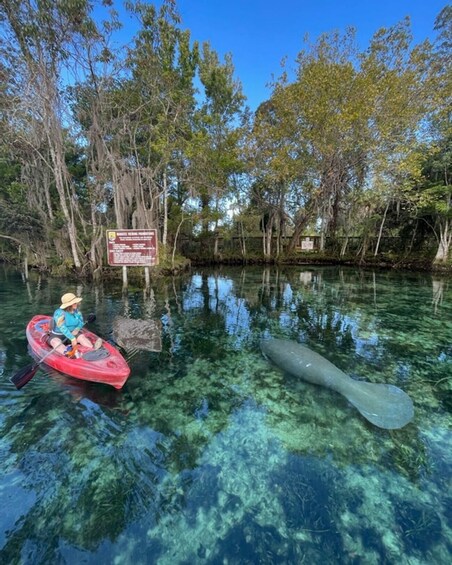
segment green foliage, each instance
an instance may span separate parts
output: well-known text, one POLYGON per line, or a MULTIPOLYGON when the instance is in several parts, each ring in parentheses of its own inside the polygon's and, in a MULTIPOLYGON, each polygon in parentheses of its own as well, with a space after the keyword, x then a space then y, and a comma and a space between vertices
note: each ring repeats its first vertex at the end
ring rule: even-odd
POLYGON ((0 218, 0 231, 1 233, 19 237, 24 241, 33 241, 37 239, 42 238, 44 230, 40 219, 31 212, 21 206, 6 200, 3 200, 0 196, 0 207, 2 211, 0 218))
POLYGON ((361 53, 356 46, 354 29, 321 35, 314 44, 310 44, 297 56, 298 69, 295 81, 289 82, 285 73, 275 85, 271 100, 261 105, 256 114, 251 137, 250 154, 255 169, 268 188, 259 195, 259 205, 264 215, 270 209, 279 210, 283 219, 287 213, 294 227, 294 241, 308 224, 317 225, 323 235, 367 233, 372 236, 384 227, 384 212, 391 204, 405 202, 407 190, 421 179, 421 153, 418 148, 419 129, 428 111, 428 94, 425 79, 426 64, 432 54, 429 45, 421 45, 411 48, 410 23, 406 20, 390 28, 377 31, 367 51, 361 53))
POLYGON ((424 181, 417 188, 412 197, 416 205, 417 215, 427 224, 438 240, 438 248, 436 259, 440 261, 447 262, 452 241, 451 229, 452 217, 452 158, 451 139, 446 139, 441 146, 435 148, 427 156, 423 167, 424 181))
POLYGON ((27 240, 31 241, 35 238, 41 238, 43 233, 41 221, 34 212, 29 208, 26 197, 26 190, 24 186, 20 181, 21 171, 21 165, 16 161, 4 159, 0 158, 0 207, 1 211, 0 218, 0 232, 7 235, 19 237, 23 241, 27 240))
MULTIPOLYGON (((429 248, 433 233, 447 252, 451 204, 451 122, 450 118, 452 10, 446 5, 435 22, 436 42, 413 45, 408 19, 375 33, 367 49, 358 49, 353 28, 321 35, 313 42, 306 41, 296 60, 296 79, 290 81, 286 72, 275 82, 271 98, 261 104, 251 119, 245 107, 245 97, 230 54, 221 59, 210 43, 195 41, 183 26, 174 0, 165 0, 157 6, 143 1, 129 1, 126 7, 140 23, 135 38, 126 52, 114 51, 109 35, 121 26, 111 0, 104 0, 99 8, 110 16, 96 27, 92 18, 94 5, 88 0, 3 1, 0 7, 1 48, 0 55, 0 132, 5 150, 0 165, 1 228, 8 233, 24 232, 51 241, 53 230, 61 230, 73 220, 74 238, 62 245, 83 254, 90 249, 102 254, 100 244, 103 226, 143 227, 158 226, 168 242, 214 232, 228 233, 229 211, 233 203, 236 226, 245 250, 245 239, 264 228, 277 237, 293 233, 292 249, 305 229, 337 241, 340 236, 360 236, 369 241, 379 236, 401 236, 408 246, 429 248), (32 92, 32 101, 25 99, 23 92, 32 92)), ((275 248, 267 250, 268 259, 277 254, 275 248)))
POLYGON ((74 267, 73 263, 70 259, 66 259, 58 262, 58 264, 51 266, 51 271, 54 276, 59 277, 65 277, 73 273, 74 267))
POLYGON ((452 185, 435 184, 433 185, 429 185, 421 192, 419 200, 419 206, 422 211, 434 214, 437 214, 448 219, 452 219, 452 209, 451 205, 452 199, 452 185))

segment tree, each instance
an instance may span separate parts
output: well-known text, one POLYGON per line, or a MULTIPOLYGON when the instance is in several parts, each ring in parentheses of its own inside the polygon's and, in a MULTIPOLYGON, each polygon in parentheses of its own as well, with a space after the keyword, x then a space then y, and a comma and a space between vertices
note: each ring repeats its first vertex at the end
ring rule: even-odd
POLYGON ((207 233, 210 222, 215 223, 215 230, 222 215, 220 208, 222 199, 227 198, 232 189, 231 180, 244 169, 240 156, 240 123, 243 117, 243 106, 245 99, 242 93, 241 85, 234 77, 234 69, 231 55, 226 55, 224 63, 220 62, 218 55, 208 43, 204 43, 200 54, 199 65, 199 77, 204 90, 204 96, 193 117, 193 134, 190 145, 187 149, 187 156, 189 160, 190 178, 195 188, 194 193, 199 197, 203 219, 203 232, 207 233))
POLYGON ((438 241, 438 246, 434 261, 438 263, 448 262, 452 241, 452 139, 446 139, 442 145, 437 145, 431 152, 424 165, 425 181, 417 193, 416 208, 420 217, 429 224, 438 241))
POLYGON ((367 87, 365 79, 359 71, 356 60, 357 54, 353 29, 349 29, 342 37, 339 33, 323 34, 315 43, 299 53, 297 60, 298 68, 296 82, 285 86, 284 79, 276 86, 275 95, 284 123, 284 130, 292 145, 292 154, 296 156, 299 174, 305 181, 304 213, 299 213, 290 249, 295 246, 304 224, 316 217, 320 226, 321 250, 327 234, 335 235, 340 213, 345 203, 346 197, 354 183, 361 183, 367 166, 365 146, 368 142, 370 105, 366 93, 367 87))
POLYGON ((81 37, 95 33, 94 24, 89 17, 90 3, 86 0, 45 0, 38 2, 31 0, 4 0, 0 7, 0 16, 4 33, 2 43, 2 51, 5 65, 15 69, 13 76, 23 91, 15 118, 22 121, 21 135, 23 142, 29 144, 31 151, 37 154, 41 163, 48 167, 52 173, 59 199, 59 205, 64 217, 74 265, 81 268, 76 224, 77 204, 76 189, 74 185, 65 160, 65 140, 66 134, 63 124, 64 109, 61 86, 62 80, 61 66, 74 52, 74 45, 81 37), (44 155, 41 150, 43 140, 47 150, 44 155), (29 128, 33 128, 35 135, 29 135, 29 128))
POLYGON ((420 181, 421 173, 420 142, 420 128, 426 112, 427 96, 425 85, 425 79, 430 47, 427 42, 411 48, 411 36, 409 19, 407 18, 398 24, 388 29, 381 28, 373 37, 369 48, 362 58, 362 69, 367 75, 370 82, 376 85, 371 98, 373 107, 372 118, 373 122, 371 142, 369 147, 371 188, 373 193, 371 208, 375 218, 376 242, 373 255, 378 255, 381 239, 388 214, 393 206, 398 211, 401 205, 410 202, 410 188, 420 181))
POLYGON ((260 215, 260 228, 263 235, 263 254, 266 259, 270 259, 273 255, 273 233, 277 234, 275 255, 278 256, 282 251, 281 238, 287 218, 290 214, 289 193, 296 183, 297 176, 293 166, 294 160, 291 151, 293 145, 284 135, 281 120, 274 100, 270 100, 261 104, 257 110, 245 146, 245 150, 249 172, 253 179, 251 186, 250 203, 250 212, 254 207, 260 215))
POLYGON ((433 214, 435 223, 434 232, 438 241, 438 247, 434 262, 446 262, 449 258, 452 241, 452 93, 452 6, 446 6, 440 13, 435 22, 435 28, 438 32, 432 57, 429 67, 430 72, 427 80, 431 96, 429 117, 430 131, 433 141, 430 154, 425 163, 424 171, 427 181, 420 195, 419 205, 423 211, 433 214))
MULTIPOLYGON (((359 192, 375 191, 381 195, 380 199, 366 199, 383 205, 385 211, 392 200, 401 198, 406 187, 405 179, 419 176, 420 163, 413 155, 413 148, 417 150, 416 136, 420 121, 425 114, 425 100, 422 81, 425 70, 427 47, 423 46, 410 50, 409 22, 407 20, 392 28, 379 30, 375 35, 367 52, 359 53, 355 45, 354 30, 350 29, 342 36, 338 33, 324 34, 312 45, 300 52, 297 59, 298 67, 296 80, 290 84, 285 73, 275 85, 271 100, 271 118, 266 122, 267 140, 274 140, 271 146, 266 140, 267 152, 265 160, 275 175, 285 179, 285 184, 299 191, 298 198, 291 199, 300 206, 293 218, 294 231, 289 250, 294 248, 302 231, 309 222, 319 225, 322 250, 326 236, 334 237, 340 227, 346 235, 350 235, 352 218, 358 216, 356 207, 362 199, 359 192)), ((380 225, 381 232, 384 225, 383 219, 380 225)))
POLYGON ((196 42, 190 47, 190 33, 180 29, 180 20, 173 1, 165 1, 157 14, 155 7, 137 2, 135 9, 142 20, 142 27, 137 37, 135 47, 129 54, 128 65, 132 72, 128 93, 136 106, 133 111, 134 132, 130 144, 144 187, 136 195, 137 206, 134 212, 137 225, 145 225, 149 221, 157 226, 160 218, 162 223, 162 240, 166 245, 168 225, 168 199, 171 187, 177 183, 183 169, 182 163, 186 145, 191 136, 191 125, 190 120, 195 106, 193 81, 198 61, 198 47, 196 42), (159 212, 162 203, 163 213, 159 212), (147 194, 147 199, 142 198, 147 194))

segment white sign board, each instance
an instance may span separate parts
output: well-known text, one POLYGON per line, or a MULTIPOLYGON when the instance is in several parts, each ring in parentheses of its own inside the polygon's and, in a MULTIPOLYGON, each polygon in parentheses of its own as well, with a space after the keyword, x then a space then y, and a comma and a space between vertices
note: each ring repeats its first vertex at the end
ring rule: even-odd
POLYGON ((312 251, 314 248, 314 240, 310 238, 303 238, 301 242, 301 249, 303 250, 307 250, 312 251))

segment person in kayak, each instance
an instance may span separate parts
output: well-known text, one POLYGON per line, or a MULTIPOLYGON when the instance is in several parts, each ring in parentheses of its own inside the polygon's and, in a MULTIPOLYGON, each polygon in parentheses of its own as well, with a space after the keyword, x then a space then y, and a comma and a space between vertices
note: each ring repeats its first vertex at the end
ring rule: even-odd
POLYGON ((61 306, 55 310, 51 323, 51 329, 49 337, 49 344, 57 351, 63 354, 67 353, 67 343, 71 345, 74 352, 78 343, 88 349, 99 349, 103 343, 99 337, 94 344, 84 335, 80 331, 84 324, 84 320, 82 314, 78 309, 78 305, 83 299, 72 293, 66 293, 61 298, 61 306))

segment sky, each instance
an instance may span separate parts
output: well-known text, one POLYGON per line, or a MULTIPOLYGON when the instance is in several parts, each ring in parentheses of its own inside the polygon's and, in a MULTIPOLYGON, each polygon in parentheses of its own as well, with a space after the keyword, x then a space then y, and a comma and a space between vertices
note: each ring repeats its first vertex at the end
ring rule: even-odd
MULTIPOLYGON (((441 9, 448 4, 447 0, 176 0, 182 20, 181 28, 190 30, 192 39, 199 42, 208 41, 213 49, 223 58, 225 53, 231 53, 235 69, 235 78, 240 80, 249 106, 254 110, 271 95, 269 85, 273 77, 278 78, 282 73, 281 60, 286 57, 289 70, 295 67, 295 58, 303 46, 303 39, 307 33, 313 42, 322 33, 336 30, 345 31, 348 25, 356 28, 358 45, 362 50, 366 49, 373 34, 382 27, 390 27, 409 15, 415 44, 434 36, 434 22, 441 9)), ((120 8, 120 0, 114 2, 124 26, 122 33, 124 39, 133 34, 134 23, 120 8)))

